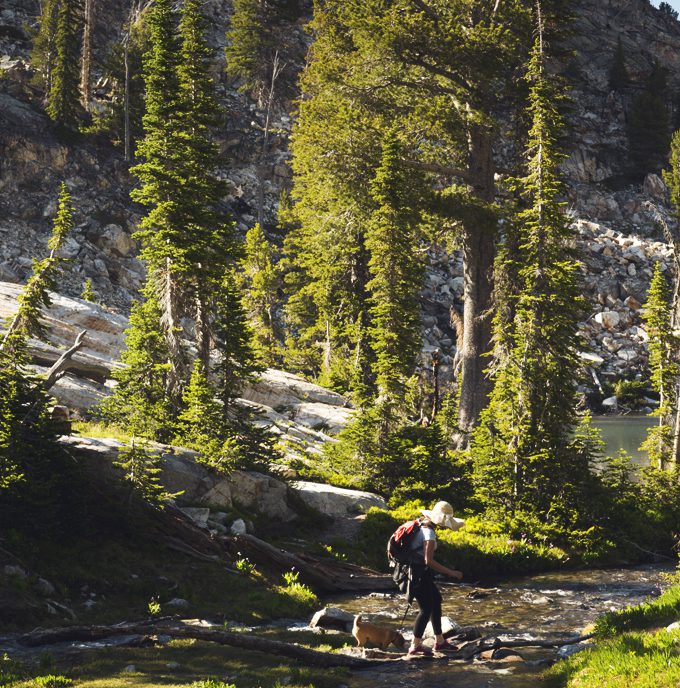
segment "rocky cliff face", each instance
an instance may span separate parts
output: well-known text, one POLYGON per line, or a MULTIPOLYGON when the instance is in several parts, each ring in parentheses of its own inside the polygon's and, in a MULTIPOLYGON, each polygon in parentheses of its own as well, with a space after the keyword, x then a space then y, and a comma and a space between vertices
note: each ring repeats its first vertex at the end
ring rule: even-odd
MULTIPOLYGON (((573 86, 570 120, 570 156, 565 165, 572 211, 580 231, 586 269, 585 282, 593 310, 583 327, 584 348, 592 347, 596 375, 601 379, 641 373, 646 362, 645 334, 640 319, 640 304, 644 302, 654 260, 668 261, 668 250, 660 240, 658 218, 669 221, 666 191, 658 176, 630 175, 627 155, 626 112, 655 61, 669 70, 669 95, 680 88, 680 23, 652 7, 647 0, 577 0, 573 30, 566 41, 574 56, 558 67, 573 86), (631 84, 624 92, 609 91, 608 76, 619 37, 623 46, 631 84)), ((59 139, 37 103, 26 66, 30 44, 29 29, 36 24, 37 0, 4 0, 0 20, 0 281, 21 282, 29 275, 31 257, 44 253, 59 182, 67 180, 77 208, 77 227, 66 248, 74 266, 61 285, 65 295, 79 295, 86 278, 90 278, 100 299, 115 310, 126 311, 143 278, 144 267, 136 257, 138 247, 131 236, 141 211, 128 198, 132 182, 120 151, 106 142, 90 138, 67 142, 59 139)), ((287 145, 291 125, 290 100, 276 111, 272 128, 277 132, 260 160, 262 136, 257 124, 262 114, 256 103, 239 93, 225 75, 223 50, 231 3, 209 0, 204 4, 210 21, 210 42, 215 51, 215 72, 219 95, 230 116, 218 135, 224 163, 221 173, 229 183, 229 195, 223 200, 242 230, 254 224, 259 192, 258 169, 264 169, 264 216, 273 223, 279 194, 290 182, 287 145)), ((460 257, 434 253, 423 294, 424 334, 423 364, 429 364, 432 350, 441 350, 442 374, 450 375, 456 339, 449 320, 450 307, 461 308, 462 276, 460 257)), ((121 26, 129 2, 100 1, 94 42, 99 61, 116 37, 115 27, 121 26)), ((295 31, 296 58, 283 76, 292 84, 304 57, 306 41, 301 22, 295 31)))

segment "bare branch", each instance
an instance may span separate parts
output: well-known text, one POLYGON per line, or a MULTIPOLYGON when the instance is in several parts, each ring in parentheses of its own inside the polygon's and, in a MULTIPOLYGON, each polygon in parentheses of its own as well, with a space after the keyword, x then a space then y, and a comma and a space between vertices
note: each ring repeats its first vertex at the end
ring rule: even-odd
POLYGON ((78 335, 73 345, 61 355, 59 359, 52 365, 43 384, 44 390, 49 390, 65 373, 72 357, 82 346, 84 337, 87 333, 87 330, 83 330, 78 335))

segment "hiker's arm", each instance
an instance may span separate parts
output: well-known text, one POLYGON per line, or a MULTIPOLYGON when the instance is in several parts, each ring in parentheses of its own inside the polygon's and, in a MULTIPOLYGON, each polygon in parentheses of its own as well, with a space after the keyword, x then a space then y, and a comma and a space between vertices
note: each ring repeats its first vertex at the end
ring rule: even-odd
POLYGON ((462 572, 449 568, 438 562, 434 559, 435 541, 431 540, 424 543, 424 558, 426 566, 438 572, 453 578, 460 580, 463 578, 462 572))

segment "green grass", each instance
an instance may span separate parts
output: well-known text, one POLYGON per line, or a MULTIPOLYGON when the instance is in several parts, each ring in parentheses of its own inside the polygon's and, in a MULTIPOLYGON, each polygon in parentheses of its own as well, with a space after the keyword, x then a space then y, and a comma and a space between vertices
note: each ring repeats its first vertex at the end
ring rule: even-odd
MULTIPOLYGON (((177 613, 176 609, 165 606, 174 597, 189 601, 189 608, 180 612, 183 616, 198 616, 219 621, 227 620, 248 623, 259 623, 282 617, 307 618, 319 603, 313 593, 299 584, 291 586, 283 585, 281 579, 269 579, 261 574, 241 575, 229 572, 223 564, 198 561, 168 549, 153 541, 123 532, 119 538, 102 537, 100 542, 83 542, 61 543, 32 541, 13 549, 31 569, 47 577, 57 587, 57 598, 68 599, 77 615, 77 623, 116 623, 123 619, 146 618, 149 614, 149 602, 158 601, 161 615, 177 613), (88 611, 84 604, 90 598, 95 604, 88 611)), ((15 619, 3 618, 6 627, 21 630, 36 625, 56 625, 64 622, 47 614, 44 606, 37 598, 34 617, 30 617, 24 612, 15 619)), ((7 585, 6 594, 17 595, 16 585, 20 583, 30 590, 29 582, 3 580, 0 575, 0 594, 7 585)))
POLYGON ((680 631, 668 632, 658 626, 664 626, 680 618, 680 583, 676 583, 657 599, 648 601, 640 605, 604 615, 597 621, 596 632, 599 639, 593 649, 582 652, 550 669, 546 675, 548 685, 554 688, 647 688, 677 688, 680 684, 680 631))
POLYGON ((666 625, 680 618, 680 582, 666 590, 659 598, 616 612, 611 612, 604 615, 598 620, 596 627, 597 634, 602 637, 609 637, 625 631, 638 630, 644 630, 661 625, 666 625))
MULTIPOLYGON (((114 648, 90 652, 68 657, 62 656, 43 660, 42 667, 24 668, 24 679, 11 684, 11 688, 39 688, 34 678, 26 678, 27 672, 33 677, 48 674, 58 674, 73 680, 72 688, 161 688, 188 687, 198 684, 195 688, 224 688, 234 683, 240 688, 277 688, 282 685, 291 688, 334 688, 347 682, 348 673, 343 669, 310 668, 298 666, 291 660, 264 653, 248 651, 190 640, 175 640, 164 646, 132 649, 114 648), (134 671, 124 671, 129 667, 134 667, 134 671)), ((296 634, 296 642, 310 641, 296 634)), ((0 673, 0 686, 4 685, 0 673)))
POLYGON ((575 688, 675 688, 680 685, 680 633, 662 630, 653 634, 640 632, 628 633, 616 638, 607 640, 596 646, 554 666, 547 674, 548 685, 552 687, 575 688))
POLYGON ((131 441, 131 436, 120 428, 103 422, 85 421, 77 421, 72 424, 72 432, 77 435, 99 439, 113 439, 126 444, 131 441))

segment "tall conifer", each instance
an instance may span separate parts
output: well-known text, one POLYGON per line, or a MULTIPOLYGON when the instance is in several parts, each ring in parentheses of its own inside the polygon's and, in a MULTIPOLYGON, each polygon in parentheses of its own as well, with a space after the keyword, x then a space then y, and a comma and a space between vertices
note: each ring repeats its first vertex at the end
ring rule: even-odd
POLYGON ((678 402, 677 387, 679 370, 676 356, 678 337, 674 334, 672 324, 672 301, 670 288, 659 263, 656 264, 645 305, 644 318, 649 338, 649 361, 652 387, 659 394, 658 425, 649 429, 647 438, 642 447, 649 452, 650 461, 663 470, 672 462, 673 429, 678 402))
POLYGON ((51 90, 52 75, 56 58, 56 34, 60 0, 46 0, 42 5, 37 32, 34 39, 31 52, 31 66, 36 70, 37 82, 44 88, 45 102, 51 90))
POLYGON ((374 370, 378 397, 384 396, 398 401, 403 396, 406 380, 414 373, 416 358, 421 345, 419 291, 422 285, 423 267, 418 257, 415 229, 417 215, 413 208, 413 194, 415 175, 402 167, 403 149, 394 133, 389 131, 384 142, 381 162, 372 184, 371 193, 376 206, 367 227, 366 247, 369 253, 369 267, 371 278, 366 287, 369 294, 371 324, 369 330, 372 348, 375 354, 374 370))
POLYGON ((178 333, 181 303, 184 296, 184 288, 191 263, 189 256, 190 242, 178 212, 176 196, 183 180, 179 172, 181 162, 181 148, 177 130, 177 115, 179 108, 179 93, 177 73, 178 44, 174 17, 170 0, 157 0, 149 14, 150 50, 144 55, 145 101, 146 109, 143 119, 144 137, 138 144, 137 154, 142 160, 130 170, 141 181, 141 187, 132 191, 132 198, 148 207, 147 213, 142 219, 135 236, 142 241, 141 257, 148 263, 147 289, 150 298, 155 298, 167 342, 170 366, 169 385, 172 394, 178 395, 185 359, 178 333))
POLYGON ((205 40, 205 21, 201 14, 201 2, 197 0, 185 0, 179 29, 180 43, 180 55, 177 68, 179 91, 179 109, 177 115, 177 130, 182 150, 181 167, 182 184, 177 190, 176 200, 186 233, 191 242, 187 256, 191 264, 188 273, 188 290, 192 298, 197 342, 204 369, 208 370, 211 339, 210 311, 222 297, 219 293, 225 270, 230 270, 242 251, 236 241, 233 223, 229 217, 218 210, 219 203, 226 192, 226 183, 217 176, 218 148, 212 137, 211 130, 220 122, 220 113, 215 94, 215 84, 210 72, 210 51, 205 40))
POLYGON ((256 225, 246 233, 244 256, 240 263, 242 270, 241 281, 244 293, 243 301, 254 336, 254 346, 260 360, 267 366, 273 366, 280 362, 279 342, 275 320, 275 311, 278 301, 278 292, 281 286, 281 277, 280 270, 276 264, 276 248, 267 239, 260 225, 256 225))
POLYGON ((60 0, 54 39, 54 60, 51 73, 50 88, 47 99, 47 113, 54 122, 69 129, 76 129, 80 107, 80 35, 82 23, 82 9, 79 0, 60 0))
POLYGON ((50 399, 44 389, 43 381, 29 371, 28 340, 32 337, 45 339, 46 331, 41 319, 43 309, 51 304, 50 291, 56 288, 56 280, 64 261, 59 252, 73 227, 73 209, 68 189, 63 183, 60 190, 57 213, 48 245, 50 252, 47 258, 33 260, 33 273, 20 293, 18 310, 9 323, 0 345, 0 490, 21 482, 28 482, 29 489, 39 492, 48 491, 54 477, 49 475, 50 467, 58 454, 51 442, 57 437, 49 415, 50 399))
POLYGON ((472 451, 476 459, 476 478, 479 496, 486 504, 511 511, 525 508, 546 514, 557 505, 578 498, 579 487, 573 484, 587 475, 588 466, 580 466, 574 476, 574 453, 568 449, 576 423, 577 326, 583 306, 578 277, 579 267, 572 250, 574 235, 561 200, 564 190, 559 175, 559 163, 564 158, 557 143, 563 121, 557 108, 560 102, 559 92, 546 71, 543 25, 539 8, 539 31, 527 72, 529 87, 529 111, 532 121, 527 148, 527 174, 518 184, 528 206, 518 217, 522 262, 517 272, 520 283, 510 333, 496 330, 497 338, 504 344, 497 348, 492 368, 493 390, 490 403, 474 436, 472 451))
POLYGON ((155 297, 148 295, 146 299, 133 305, 125 338, 125 348, 121 356, 123 367, 114 371, 113 376, 118 383, 112 396, 105 400, 102 406, 102 413, 110 421, 123 427, 133 435, 166 442, 170 438, 177 410, 168 394, 168 379, 171 374, 166 340, 160 326, 161 309, 155 297))

